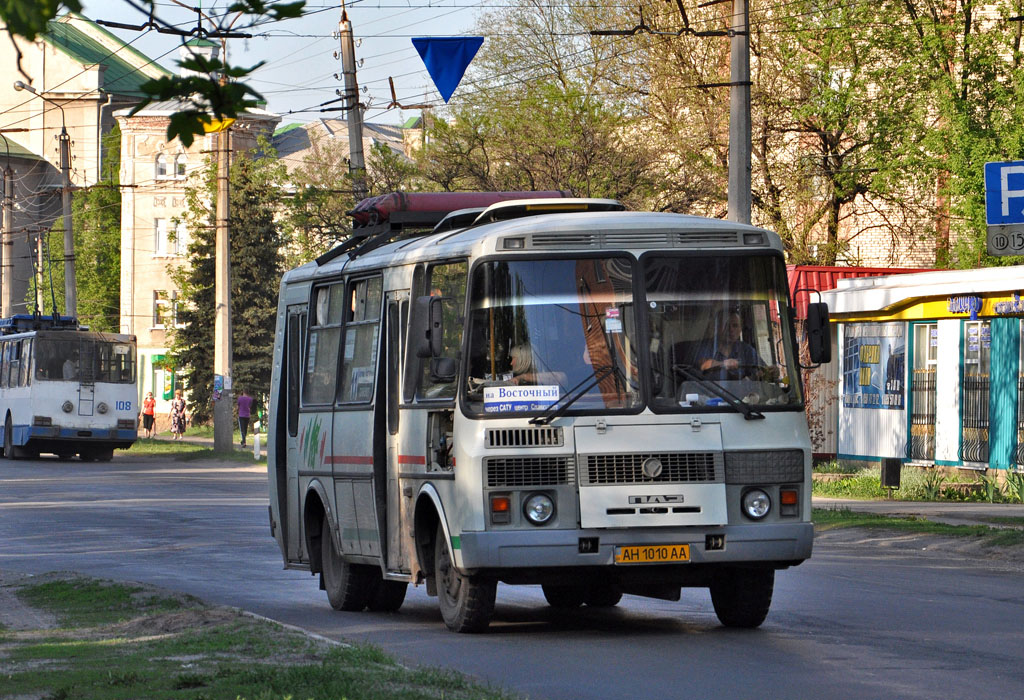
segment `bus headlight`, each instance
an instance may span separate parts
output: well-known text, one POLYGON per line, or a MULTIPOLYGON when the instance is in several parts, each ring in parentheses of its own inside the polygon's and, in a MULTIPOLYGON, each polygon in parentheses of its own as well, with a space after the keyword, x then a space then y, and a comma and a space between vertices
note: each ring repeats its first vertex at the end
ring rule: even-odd
POLYGON ((108 405, 104 402, 101 402, 96 406, 98 413, 102 414, 106 414, 109 409, 108 405))
POLYGON ((525 500, 523 507, 523 512, 526 518, 531 524, 538 525, 543 525, 551 520, 555 512, 555 507, 552 498, 545 494, 540 493, 532 495, 525 500))
POLYGON ((74 406, 72 402, 67 400, 61 406, 62 410, 66 413, 72 413, 74 406))
POLYGON ((763 519, 769 512, 771 508, 771 500, 767 493, 760 489, 750 489, 744 493, 741 500, 743 513, 749 518, 755 520, 763 519))

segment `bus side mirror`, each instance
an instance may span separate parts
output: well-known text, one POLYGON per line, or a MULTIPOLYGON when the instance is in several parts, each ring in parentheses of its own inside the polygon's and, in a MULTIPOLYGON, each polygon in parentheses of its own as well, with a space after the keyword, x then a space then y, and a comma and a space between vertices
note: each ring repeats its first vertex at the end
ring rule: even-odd
POLYGON ((818 364, 831 362, 831 336, 829 326, 829 311, 826 302, 808 303, 806 326, 806 333, 810 362, 818 364))
POLYGON ((440 357, 442 350, 443 328, 443 297, 420 296, 416 299, 413 306, 410 332, 416 357, 421 358, 427 358, 440 357))

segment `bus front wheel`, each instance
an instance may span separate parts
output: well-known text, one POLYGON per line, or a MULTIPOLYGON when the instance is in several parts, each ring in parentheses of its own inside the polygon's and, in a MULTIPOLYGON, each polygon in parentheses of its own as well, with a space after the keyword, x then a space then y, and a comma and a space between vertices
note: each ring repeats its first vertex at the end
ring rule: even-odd
POLYGON ((28 451, 24 448, 13 445, 13 437, 12 422, 9 414, 5 420, 3 445, 4 449, 4 456, 8 459, 19 460, 26 459, 29 455, 28 451))
POLYGON ((439 523, 435 538, 434 549, 434 566, 439 604, 443 619, 448 628, 456 632, 483 632, 488 626, 493 612, 496 594, 496 580, 462 574, 456 569, 443 528, 439 523))
POLYGON ((366 607, 375 588, 374 572, 369 566, 350 564, 344 561, 334 544, 328 520, 324 518, 321 533, 321 570, 325 589, 332 608, 344 611, 361 611, 366 607))
POLYGON ((740 628, 755 628, 761 625, 767 616, 771 603, 774 584, 774 570, 766 568, 736 568, 720 572, 713 580, 710 586, 710 594, 717 617, 724 626, 740 628))

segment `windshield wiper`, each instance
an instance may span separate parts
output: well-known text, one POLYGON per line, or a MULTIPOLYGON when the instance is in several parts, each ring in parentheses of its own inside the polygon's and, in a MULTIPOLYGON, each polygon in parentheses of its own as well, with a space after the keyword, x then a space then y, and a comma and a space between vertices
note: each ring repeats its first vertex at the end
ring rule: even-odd
POLYGON ((718 384, 706 379, 695 371, 691 366, 683 364, 675 364, 671 366, 674 371, 681 375, 717 397, 724 400, 734 408, 743 414, 746 420, 765 419, 764 414, 751 408, 738 397, 718 384))
POLYGON ((529 423, 535 425, 546 425, 556 418, 560 416, 575 402, 616 370, 614 365, 596 369, 590 377, 583 380, 568 391, 564 397, 547 407, 543 413, 530 419, 529 423))

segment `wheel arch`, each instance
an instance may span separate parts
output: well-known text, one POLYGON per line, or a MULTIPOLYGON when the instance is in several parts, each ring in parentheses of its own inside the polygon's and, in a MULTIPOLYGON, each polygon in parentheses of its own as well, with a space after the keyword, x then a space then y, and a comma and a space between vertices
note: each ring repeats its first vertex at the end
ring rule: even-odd
POLYGON ((440 497, 434 487, 427 482, 421 488, 416 501, 414 516, 414 526, 416 553, 424 576, 432 576, 434 572, 434 541, 439 523, 450 541, 450 534, 440 497))
POLYGON ((315 480, 310 483, 304 498, 302 513, 303 536, 307 553, 309 558, 310 572, 315 574, 322 572, 322 544, 321 539, 322 525, 325 520, 333 525, 328 529, 333 533, 334 529, 333 524, 334 520, 330 508, 330 502, 323 484, 319 480, 315 480))

